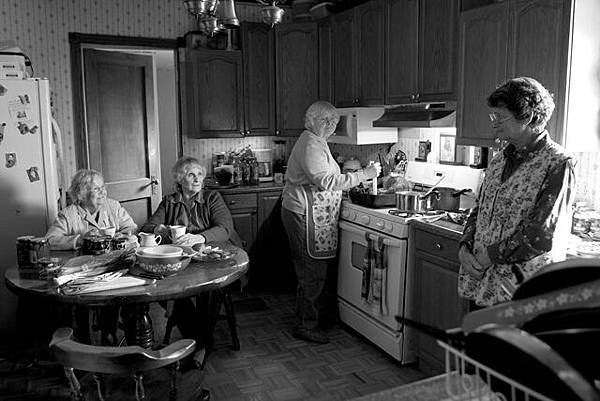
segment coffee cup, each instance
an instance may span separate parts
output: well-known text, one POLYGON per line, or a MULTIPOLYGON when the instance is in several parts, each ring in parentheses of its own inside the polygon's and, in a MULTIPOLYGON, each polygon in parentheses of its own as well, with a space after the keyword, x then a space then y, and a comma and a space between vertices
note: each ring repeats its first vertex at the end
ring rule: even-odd
POLYGON ((160 235, 155 235, 151 233, 139 233, 140 242, 140 246, 145 247, 150 247, 158 245, 161 242, 162 238, 160 235))
POLYGON ((186 232, 186 226, 182 225, 173 225, 169 226, 170 235, 172 242, 175 242, 179 237, 183 236, 186 232))
POLYGON ((102 235, 114 237, 114 236, 116 233, 116 228, 114 227, 106 227, 98 229, 101 235, 102 235))

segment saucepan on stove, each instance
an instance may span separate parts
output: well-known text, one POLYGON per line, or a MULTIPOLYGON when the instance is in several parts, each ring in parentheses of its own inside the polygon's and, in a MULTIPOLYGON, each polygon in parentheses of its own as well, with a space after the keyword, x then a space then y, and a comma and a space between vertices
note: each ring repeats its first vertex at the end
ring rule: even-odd
POLYGON ((396 199, 396 209, 397 209, 403 212, 414 213, 422 213, 432 209, 432 198, 436 195, 432 192, 423 194, 425 193, 414 191, 400 191, 395 193, 396 199))
POLYGON ((435 195, 432 198, 432 208, 435 210, 443 210, 453 212, 457 212, 460 207, 460 195, 471 191, 471 189, 464 189, 458 190, 453 188, 447 187, 437 187, 431 193, 435 195))

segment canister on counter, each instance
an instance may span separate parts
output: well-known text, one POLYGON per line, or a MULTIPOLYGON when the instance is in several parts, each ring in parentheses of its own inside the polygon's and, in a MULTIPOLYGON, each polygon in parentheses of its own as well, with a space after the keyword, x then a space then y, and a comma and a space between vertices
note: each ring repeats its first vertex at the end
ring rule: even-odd
POLYGON ((46 279, 51 280, 58 276, 59 271, 62 264, 61 259, 57 257, 46 257, 38 259, 39 277, 42 279, 46 279))
POLYGON ((43 237, 38 237, 30 240, 29 245, 30 243, 29 252, 29 257, 30 267, 38 267, 38 260, 42 258, 46 258, 50 256, 49 253, 50 253, 49 244, 47 239, 43 237))
POLYGON ((112 238, 111 243, 111 250, 121 250, 126 249, 129 240, 127 236, 123 236, 121 237, 116 237, 112 238))
POLYGON ((83 238, 82 253, 85 255, 99 255, 107 253, 110 251, 112 237, 99 235, 94 235, 83 238))
POLYGON ((17 264, 19 268, 26 268, 30 267, 30 258, 29 254, 30 248, 30 240, 36 237, 29 235, 26 236, 21 236, 16 239, 17 264))

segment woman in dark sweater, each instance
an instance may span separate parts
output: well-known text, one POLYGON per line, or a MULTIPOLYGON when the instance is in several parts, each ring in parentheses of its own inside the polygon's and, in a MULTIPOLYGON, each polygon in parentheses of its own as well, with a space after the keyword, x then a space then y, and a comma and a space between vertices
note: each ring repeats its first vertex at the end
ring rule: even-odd
MULTIPOLYGON (((234 229, 232 217, 221 195, 215 191, 203 191, 203 181, 206 175, 206 170, 197 159, 190 157, 182 157, 173 165, 172 172, 175 183, 175 192, 164 197, 158 208, 150 218, 139 231, 161 235, 164 241, 191 246, 198 243, 220 242, 229 241, 236 245, 241 247, 241 241, 234 229), (186 234, 177 238, 170 238, 169 225, 186 225, 186 234)), ((175 321, 183 337, 200 340, 201 326, 198 312, 196 308, 201 309, 200 305, 195 306, 190 299, 182 299, 176 301, 173 313, 175 321)))

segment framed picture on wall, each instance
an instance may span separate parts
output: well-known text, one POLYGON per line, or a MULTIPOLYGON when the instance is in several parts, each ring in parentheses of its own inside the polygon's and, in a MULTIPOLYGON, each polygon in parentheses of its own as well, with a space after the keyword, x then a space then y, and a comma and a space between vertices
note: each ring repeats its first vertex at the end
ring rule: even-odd
POLYGON ((439 159, 440 163, 455 164, 456 162, 456 152, 455 135, 440 134, 440 155, 439 159))

